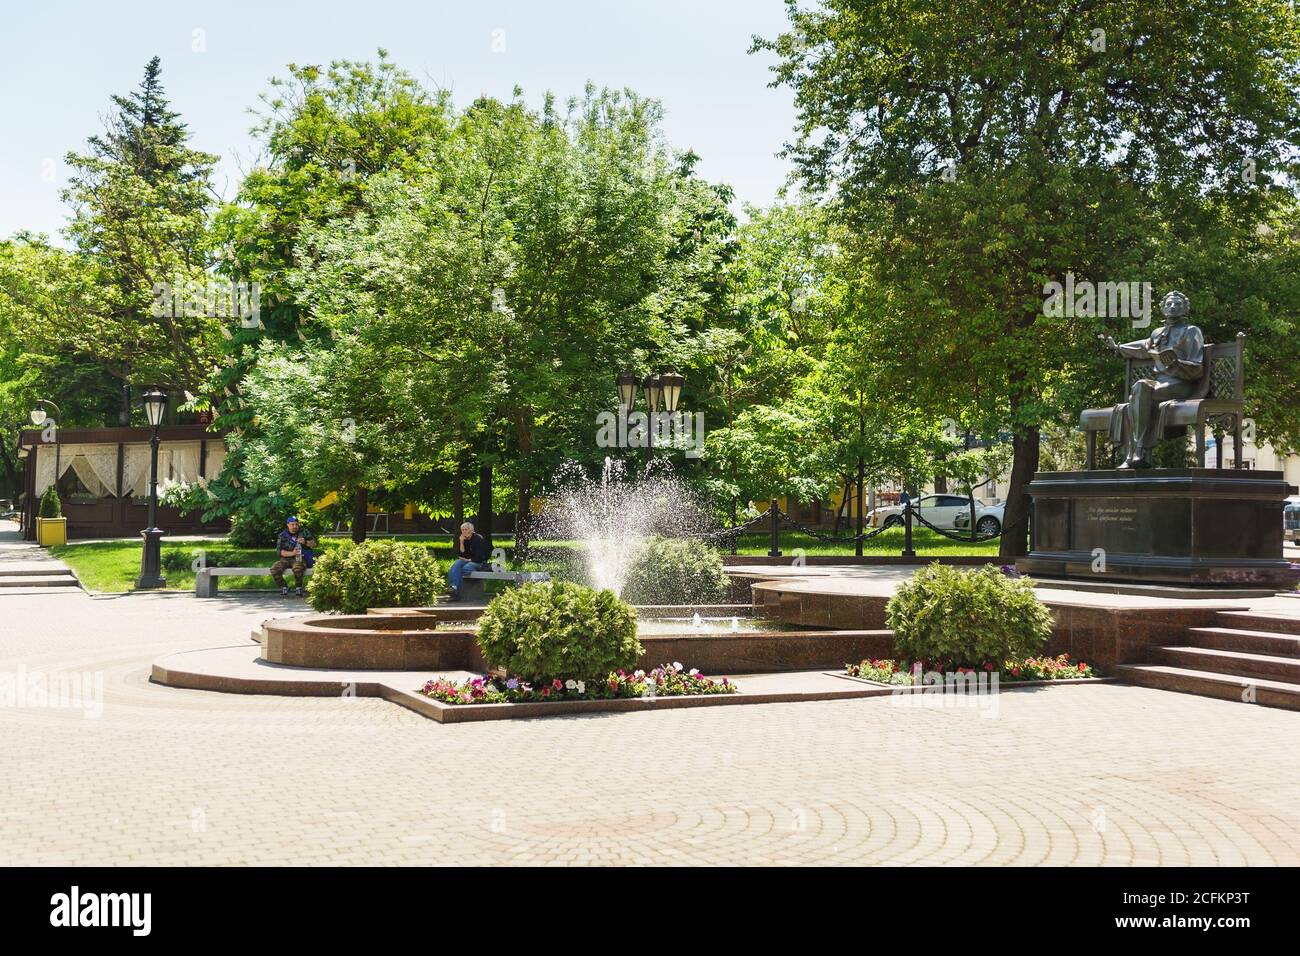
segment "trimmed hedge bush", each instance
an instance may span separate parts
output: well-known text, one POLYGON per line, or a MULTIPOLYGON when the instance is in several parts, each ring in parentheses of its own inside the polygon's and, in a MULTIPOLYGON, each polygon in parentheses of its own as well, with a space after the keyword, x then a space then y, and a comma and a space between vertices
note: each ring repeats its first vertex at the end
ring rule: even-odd
POLYGON ((52 484, 43 494, 40 500, 38 516, 42 518, 62 518, 61 501, 55 488, 52 484))
POLYGON ((649 540, 638 550, 631 560, 623 589, 623 598, 635 604, 715 604, 724 600, 728 592, 729 582, 719 553, 701 541, 694 539, 673 539, 656 537, 649 540))
POLYGON ((359 545, 348 543, 320 554, 316 559, 307 589, 309 603, 316 611, 337 611, 350 614, 364 613, 367 608, 421 606, 433 603, 442 586, 442 576, 438 563, 424 547, 387 540, 372 540, 359 545))
POLYGON ((569 582, 548 582, 522 585, 495 596, 480 619, 477 641, 490 668, 503 668, 508 675, 532 681, 557 679, 591 680, 605 678, 611 671, 633 668, 643 651, 636 634, 636 617, 633 608, 609 591, 569 582))
POLYGON ((964 570, 935 563, 917 572, 911 580, 901 585, 886 607, 887 626, 893 630, 896 655, 900 660, 935 662, 970 667, 1039 655, 1051 632, 1051 613, 1033 592, 1030 580, 1011 578, 992 565, 976 570, 964 570))

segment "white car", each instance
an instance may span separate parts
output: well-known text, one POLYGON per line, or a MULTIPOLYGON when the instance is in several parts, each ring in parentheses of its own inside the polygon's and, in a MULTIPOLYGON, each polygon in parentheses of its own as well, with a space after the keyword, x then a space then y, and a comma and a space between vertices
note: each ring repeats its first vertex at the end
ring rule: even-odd
MULTIPOLYGON (((996 501, 991 503, 984 503, 977 501, 975 513, 976 525, 976 534, 982 536, 990 536, 1000 533, 1004 522, 1005 503, 996 501)), ((970 522, 969 507, 957 516, 955 526, 957 530, 969 531, 970 522)))
MULTIPOLYGON (((948 494, 934 494, 921 497, 914 505, 916 513, 936 527, 946 530, 963 530, 969 527, 970 500, 966 497, 948 494)), ((1002 504, 988 505, 976 501, 976 527, 979 534, 994 534, 1002 528, 1002 504)), ((872 527, 890 527, 903 524, 903 506, 899 504, 875 509, 867 516, 872 527)))

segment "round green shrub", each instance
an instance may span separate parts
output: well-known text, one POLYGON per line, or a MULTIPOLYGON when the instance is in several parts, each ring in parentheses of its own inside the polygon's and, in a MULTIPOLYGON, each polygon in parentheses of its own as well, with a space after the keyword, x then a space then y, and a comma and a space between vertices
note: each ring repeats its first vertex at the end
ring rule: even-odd
POLYGON ((43 494, 40 500, 38 517, 50 519, 62 517, 61 502, 55 487, 51 485, 43 494))
POLYGON ((697 539, 673 539, 656 537, 649 540, 637 551, 630 562, 622 593, 625 599, 635 604, 719 604, 727 595, 729 584, 720 553, 697 539))
POLYGON ((939 662, 957 666, 977 667, 987 662, 999 664, 1009 659, 1021 659, 1041 652, 1051 633, 1051 613, 1034 593, 1029 579, 1008 577, 992 564, 977 570, 964 570, 935 563, 917 572, 911 580, 901 585, 887 604, 886 621, 894 633, 895 649, 899 660, 939 662))
POLYGON ((435 600, 442 583, 439 565, 425 547, 388 540, 371 540, 359 545, 349 543, 323 552, 317 557, 307 588, 309 603, 315 610, 359 614, 372 607, 400 607, 429 605, 435 600))
POLYGON ((531 583, 500 593, 488 606, 479 622, 477 641, 490 668, 503 668, 507 675, 533 681, 546 679, 583 680, 603 678, 616 669, 633 669, 643 650, 637 638, 635 610, 610 592, 571 582, 531 583))

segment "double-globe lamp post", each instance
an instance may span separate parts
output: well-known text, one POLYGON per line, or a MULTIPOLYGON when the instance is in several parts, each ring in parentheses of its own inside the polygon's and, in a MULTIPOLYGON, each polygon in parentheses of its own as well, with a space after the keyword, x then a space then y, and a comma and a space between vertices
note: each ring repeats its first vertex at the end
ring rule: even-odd
POLYGON ((617 384, 620 404, 625 414, 635 403, 638 384, 642 386, 647 408, 647 446, 649 455, 653 456, 655 427, 655 417, 661 410, 670 415, 675 414, 685 380, 683 376, 675 372, 651 373, 640 382, 634 373, 624 372, 617 377, 617 384))
POLYGON ((58 417, 52 424, 52 432, 54 436, 55 454, 55 465, 54 480, 57 487, 60 470, 60 447, 58 439, 58 426, 62 418, 61 411, 57 403, 47 399, 38 399, 29 415, 30 421, 36 428, 40 429, 44 427, 49 417, 47 406, 52 407, 58 417))
POLYGON ((152 427, 149 496, 148 527, 142 532, 143 544, 141 572, 136 582, 137 589, 157 589, 165 586, 165 580, 161 574, 160 548, 163 531, 157 527, 157 483, 158 453, 160 441, 159 432, 167 402, 167 395, 155 387, 144 394, 142 401, 148 422, 152 427))

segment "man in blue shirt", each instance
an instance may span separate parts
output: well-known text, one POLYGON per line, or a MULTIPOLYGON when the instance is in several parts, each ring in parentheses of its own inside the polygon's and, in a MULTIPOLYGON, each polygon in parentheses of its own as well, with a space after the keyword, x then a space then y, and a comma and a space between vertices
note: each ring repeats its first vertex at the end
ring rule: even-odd
POLYGON ((466 522, 461 526, 460 534, 455 543, 456 559, 449 570, 448 579, 451 590, 451 601, 459 600, 461 583, 465 576, 484 567, 487 563, 490 556, 486 542, 480 534, 476 533, 472 523, 466 522))
POLYGON ((284 577, 284 572, 291 569, 295 578, 297 596, 304 595, 303 580, 306 571, 314 562, 314 555, 312 549, 316 547, 316 539, 306 529, 302 528, 296 516, 292 516, 287 519, 285 529, 281 531, 277 541, 277 551, 280 559, 271 567, 271 573, 283 596, 287 596, 290 592, 284 577))

